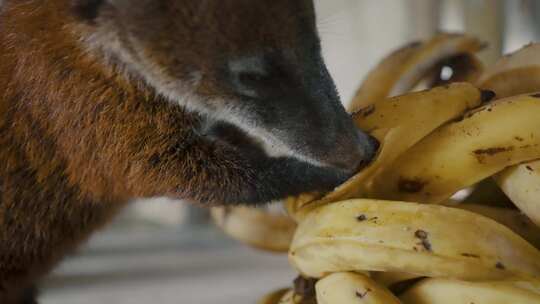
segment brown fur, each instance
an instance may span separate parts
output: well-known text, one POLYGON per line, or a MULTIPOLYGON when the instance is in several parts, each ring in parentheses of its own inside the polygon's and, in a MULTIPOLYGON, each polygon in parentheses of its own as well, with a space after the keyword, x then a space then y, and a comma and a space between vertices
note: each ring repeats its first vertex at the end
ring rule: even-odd
MULTIPOLYGON (((20 292, 38 276, 48 271, 56 262, 88 237, 91 232, 105 224, 130 198, 168 195, 198 201, 216 201, 215 197, 209 197, 204 185, 226 184, 236 182, 227 175, 234 174, 235 160, 228 162, 226 154, 191 136, 190 126, 197 124, 197 117, 160 100, 152 90, 133 83, 82 53, 65 23, 65 7, 37 8, 32 2, 8 8, 10 12, 4 15, 6 27, 0 28, 0 55, 0 97, 0 251, 0 302, 8 304, 8 297, 20 292), (202 171, 207 172, 196 180, 185 177, 202 171), (205 158, 209 153, 215 155, 215 163, 205 158), (224 169, 219 166, 229 166, 233 170, 224 169)), ((238 185, 231 185, 230 189, 237 189, 238 185)))
MULTIPOLYGON (((98 52, 88 51, 81 42, 88 31, 107 29, 96 27, 93 20, 80 23, 73 14, 68 0, 8 0, 0 15, 0 304, 22 303, 28 288, 66 254, 72 251, 94 231, 104 225, 133 198, 168 196, 198 203, 215 204, 233 201, 239 197, 248 197, 260 187, 260 170, 229 145, 210 140, 199 134, 203 118, 165 99, 136 75, 124 73, 124 68, 104 60, 98 52)), ((210 14, 203 14, 203 23, 215 30, 197 31, 208 44, 201 45, 192 37, 196 23, 183 25, 185 32, 171 34, 167 24, 163 24, 160 35, 153 36, 156 32, 140 33, 141 43, 138 47, 144 49, 146 43, 154 45, 152 59, 170 68, 167 73, 180 79, 185 78, 195 69, 206 75, 196 93, 202 96, 225 96, 229 94, 211 68, 221 56, 229 56, 239 51, 240 44, 246 50, 269 46, 289 47, 298 38, 274 24, 252 31, 240 28, 261 17, 245 12, 238 15, 245 19, 215 39, 211 37, 222 25, 210 14), (194 46, 180 55, 186 62, 166 56, 176 45, 163 43, 174 35, 183 36, 183 42, 192 40, 194 46), (285 37, 271 36, 272 32, 282 33, 285 37)), ((287 185, 296 187, 292 194, 323 186, 330 188, 345 177, 341 174, 339 178, 324 180, 323 184, 312 184, 290 180, 287 185), (298 189, 297 184, 309 187, 298 189)), ((257 8, 270 19, 286 6, 295 6, 295 1, 280 1, 271 9, 257 8)), ((220 5, 225 14, 230 14, 236 8, 221 1, 205 1, 211 5, 220 5)), ((286 15, 278 22, 283 26, 293 27, 298 20, 286 15)), ((285 175, 309 179, 310 175, 300 171, 285 175)), ((272 181, 285 179, 273 178, 266 187, 272 191, 278 188, 272 181)), ((177 7, 185 14, 191 13, 187 4, 185 8, 177 7)), ((183 21, 172 14, 168 20, 183 21)), ((212 13, 219 8, 206 8, 212 13)))

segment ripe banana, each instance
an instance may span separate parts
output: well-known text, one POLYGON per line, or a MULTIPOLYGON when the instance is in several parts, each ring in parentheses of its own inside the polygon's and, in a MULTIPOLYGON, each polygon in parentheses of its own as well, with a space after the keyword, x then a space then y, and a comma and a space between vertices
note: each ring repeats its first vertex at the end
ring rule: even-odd
MULTIPOLYGON (((464 210, 476 213, 496 221, 499 223, 504 225, 513 231, 538 249, 540 249, 540 227, 535 225, 528 217, 517 210, 495 207, 472 204, 459 204, 453 207, 464 210)), ((536 196, 537 200, 540 196, 536 196)))
POLYGON ((467 282, 445 279, 427 279, 422 281, 406 292, 400 298, 404 304, 510 304, 536 304, 540 303, 540 286, 538 282, 530 281, 503 281, 481 282, 467 282))
POLYGON ((529 163, 513 167, 503 172, 495 177, 497 182, 505 193, 509 196, 516 206, 530 218, 535 223, 540 227, 540 161, 529 163))
POLYGON ((259 304, 279 304, 281 300, 285 295, 286 294, 290 292, 290 290, 288 289, 282 289, 275 291, 265 296, 256 303, 259 304))
POLYGON ((485 71, 477 82, 479 87, 495 91, 499 97, 506 97, 540 91, 540 44, 532 44, 502 58, 493 66, 485 71))
MULTIPOLYGON (((506 226, 538 249, 540 249, 540 228, 537 226, 523 214, 516 210, 494 207, 472 204, 459 204, 453 207, 479 214, 496 221, 506 226)), ((392 272, 373 272, 371 276, 376 282, 384 286, 389 287, 395 284, 411 280, 420 277, 417 275, 408 273, 392 272)))
MULTIPOLYGON (((481 103, 489 100, 493 95, 488 91, 480 91, 468 83, 457 83, 444 87, 438 87, 427 91, 409 94, 393 98, 383 100, 366 109, 360 111, 353 116, 357 126, 363 130, 367 130, 382 143, 379 155, 373 165, 360 174, 366 175, 368 171, 372 176, 377 176, 383 168, 389 166, 403 153, 438 127, 462 115, 468 110, 478 107, 481 103), (410 107, 413 102, 416 107, 410 107)), ((370 186, 372 181, 365 178, 363 183, 356 186, 360 191, 350 196, 344 196, 339 199, 357 197, 365 192, 370 186)))
POLYGON ((277 252, 287 252, 296 228, 296 223, 289 217, 283 214, 273 214, 265 210, 245 207, 235 207, 233 208, 212 208, 211 214, 216 224, 225 232, 230 236, 253 247, 265 250, 277 252))
POLYGON ((311 212, 300 222, 289 253, 289 260, 301 273, 308 277, 320 278, 329 273, 353 271, 384 271, 412 273, 421 276, 454 278, 468 280, 492 280, 515 276, 540 276, 540 252, 506 227, 490 219, 467 211, 436 205, 370 200, 350 200, 323 206, 311 212))
POLYGON ((310 208, 303 208, 308 205, 317 206, 333 201, 352 198, 357 198, 365 196, 373 180, 385 168, 389 166, 403 153, 438 127, 450 121, 459 117, 468 110, 478 106, 492 96, 491 92, 481 91, 469 84, 463 83, 456 83, 448 86, 435 88, 430 90, 382 100, 369 107, 354 114, 354 119, 357 126, 368 131, 381 142, 381 147, 375 161, 365 169, 332 192, 315 202, 312 200, 318 198, 305 195, 297 199, 290 199, 287 203, 289 213, 295 217, 301 215, 297 211, 307 212, 310 208))
MULTIPOLYGON (((479 81, 479 86, 490 88, 498 92, 502 96, 507 96, 540 91, 540 44, 531 44, 503 58, 491 68, 486 71, 479 81)), ((501 188, 523 212, 529 216, 536 224, 540 226, 540 177, 538 172, 540 169, 540 162, 532 162, 523 164, 509 168, 496 176, 496 180, 501 188)))
POLYGON ((318 281, 316 285, 317 304, 398 304, 402 303, 392 293, 382 286, 379 285, 365 275, 354 273, 334 273, 318 281))
POLYGON ((351 103, 349 107, 350 112, 355 112, 360 109, 367 107, 382 99, 392 96, 400 95, 409 91, 414 87, 441 62, 457 56, 471 55, 477 52, 483 48, 483 44, 475 38, 468 36, 459 34, 441 33, 429 41, 412 43, 396 51, 382 61, 366 78, 351 103))
POLYGON ((472 185, 513 165, 540 158, 540 120, 537 115, 540 111, 540 95, 531 95, 522 95, 499 100, 474 111, 465 116, 461 121, 455 122, 438 129, 402 155, 380 175, 374 181, 369 197, 430 203, 441 203, 458 191, 472 185))

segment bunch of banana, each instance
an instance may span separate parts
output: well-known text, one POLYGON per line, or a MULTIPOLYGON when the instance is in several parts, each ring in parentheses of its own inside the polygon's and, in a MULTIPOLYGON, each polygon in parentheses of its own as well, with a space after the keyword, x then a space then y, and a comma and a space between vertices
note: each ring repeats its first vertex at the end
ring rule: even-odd
MULTIPOLYGON (((540 98, 540 95, 535 93, 540 91, 540 44, 530 44, 522 49, 503 58, 479 79, 478 86, 482 87, 491 88, 502 96, 509 96, 517 94, 531 94, 532 97, 540 98)), ((495 176, 495 180, 508 197, 514 202, 519 209, 533 220, 538 225, 540 225, 540 161, 532 161, 509 168, 495 176)), ((537 141, 534 147, 537 151, 540 150, 540 146, 537 141)), ((534 136, 526 133, 522 135, 534 136)))
POLYGON ((467 114, 461 120, 446 125, 436 130, 402 155, 381 174, 375 180, 370 197, 430 203, 441 203, 448 199, 456 192, 495 174, 510 166, 540 158, 540 98, 530 95, 519 95, 496 101, 467 114))
POLYGON ((235 209, 215 213, 219 223, 229 234, 256 247, 288 252, 289 261, 300 274, 303 288, 284 289, 266 296, 259 304, 330 304, 369 303, 442 304, 540 303, 540 93, 540 45, 530 45, 485 69, 474 54, 484 46, 476 39, 463 35, 442 33, 428 41, 411 44, 391 54, 368 75, 349 108, 358 127, 367 131, 382 143, 376 161, 331 193, 311 193, 288 199, 284 204, 290 218, 280 215, 278 220, 264 211, 235 209), (452 198, 456 192, 490 180, 505 193, 514 206, 504 204, 482 205, 452 198), (452 69, 451 77, 438 77, 443 69, 452 69), (413 92, 423 81, 429 90, 413 92))

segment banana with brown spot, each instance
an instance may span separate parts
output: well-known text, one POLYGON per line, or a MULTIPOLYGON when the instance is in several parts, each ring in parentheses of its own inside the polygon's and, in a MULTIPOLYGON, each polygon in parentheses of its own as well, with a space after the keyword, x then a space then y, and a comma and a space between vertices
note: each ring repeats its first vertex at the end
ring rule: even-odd
MULTIPOLYGON (((480 205, 472 204, 460 204, 453 207, 460 209, 470 211, 484 216, 490 218, 507 227, 523 238, 538 249, 540 249, 540 228, 535 225, 528 217, 517 210, 480 205)), ((403 282, 407 282, 419 278, 419 276, 411 273, 391 272, 372 272, 371 277, 378 283, 386 287, 390 287, 403 282)))
POLYGON ((444 206, 373 200, 350 200, 323 206, 311 211, 300 223, 294 238, 289 255, 290 263, 306 277, 322 278, 328 273, 354 271, 374 271, 403 272, 425 277, 442 277, 469 280, 494 280, 517 276, 540 276, 540 252, 508 228, 492 220, 474 213, 444 206))
MULTIPOLYGON (((491 68, 486 71, 478 82, 479 86, 492 89, 498 93, 500 97, 515 95, 540 91, 540 44, 531 44, 513 53, 504 57, 491 68)), ((496 178, 499 185, 503 190, 522 211, 526 214, 538 225, 540 225, 540 204, 539 200, 540 194, 540 161, 522 164, 518 166, 512 167, 499 174, 496 178)))
POLYGON ((536 94, 511 97, 496 101, 466 115, 463 120, 451 123, 436 130, 402 155, 380 175, 376 177, 369 196, 385 199, 430 203, 442 203, 458 191, 470 186, 511 166, 540 158, 540 120, 538 116, 540 112, 540 99, 536 94))

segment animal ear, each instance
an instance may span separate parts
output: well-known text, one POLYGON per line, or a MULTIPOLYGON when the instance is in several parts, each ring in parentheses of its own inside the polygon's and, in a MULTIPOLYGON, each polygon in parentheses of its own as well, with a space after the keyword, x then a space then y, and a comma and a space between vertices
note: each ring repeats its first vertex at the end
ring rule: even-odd
POLYGON ((84 20, 91 21, 98 17, 100 8, 105 1, 106 0, 71 0, 72 9, 76 16, 84 20))

